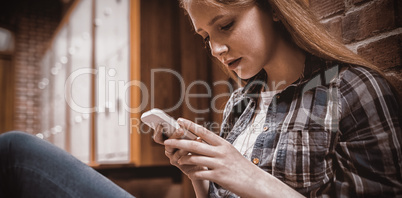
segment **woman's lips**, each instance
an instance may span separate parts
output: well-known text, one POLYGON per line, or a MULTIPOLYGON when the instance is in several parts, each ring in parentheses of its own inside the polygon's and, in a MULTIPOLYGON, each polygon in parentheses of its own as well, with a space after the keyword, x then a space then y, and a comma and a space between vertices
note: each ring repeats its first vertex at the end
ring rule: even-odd
POLYGON ((228 68, 232 70, 234 70, 239 64, 241 60, 241 58, 239 58, 235 60, 230 62, 228 65, 228 68))

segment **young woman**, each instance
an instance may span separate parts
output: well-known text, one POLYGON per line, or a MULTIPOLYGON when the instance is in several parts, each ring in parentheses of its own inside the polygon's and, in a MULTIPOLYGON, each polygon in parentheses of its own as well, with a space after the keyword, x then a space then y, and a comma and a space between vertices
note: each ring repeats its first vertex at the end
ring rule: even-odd
POLYGON ((309 11, 303 0, 284 1, 280 0, 182 0, 181 4, 190 18, 196 32, 203 37, 212 55, 220 61, 225 67, 247 82, 245 86, 235 91, 227 103, 224 113, 220 136, 188 120, 179 119, 179 125, 193 132, 206 142, 180 139, 185 130, 179 129, 173 137, 164 141, 162 128, 158 127, 155 133, 155 141, 165 145, 165 152, 171 163, 181 169, 192 181, 197 197, 297 197, 301 196, 358 197, 393 197, 402 196, 402 163, 400 113, 398 101, 386 80, 376 71, 376 67, 351 52, 325 32, 309 11))
MULTIPOLYGON (((233 71, 248 83, 233 93, 226 106, 220 136, 188 120, 179 119, 180 126, 197 134, 203 141, 186 140, 180 139, 184 132, 181 128, 169 139, 164 141, 161 126, 155 132, 155 141, 165 145, 166 153, 172 164, 180 168, 191 180, 198 197, 299 197, 303 196, 342 197, 402 197, 402 168, 400 113, 398 102, 386 80, 377 72, 375 67, 349 51, 324 31, 313 18, 302 0, 182 0, 182 4, 192 21, 195 31, 203 37, 213 56, 220 60, 228 70, 233 71)), ((60 149, 33 136, 23 133, 14 132, 0 135, 0 197, 132 197, 129 194, 87 166, 60 149)))

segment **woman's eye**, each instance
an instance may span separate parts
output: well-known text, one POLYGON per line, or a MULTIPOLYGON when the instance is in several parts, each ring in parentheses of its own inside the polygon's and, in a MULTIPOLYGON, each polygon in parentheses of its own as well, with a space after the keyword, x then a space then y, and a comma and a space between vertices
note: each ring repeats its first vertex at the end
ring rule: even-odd
POLYGON ((226 25, 221 27, 220 29, 222 30, 226 30, 224 31, 228 30, 233 26, 234 22, 233 21, 231 22, 230 23, 226 25))

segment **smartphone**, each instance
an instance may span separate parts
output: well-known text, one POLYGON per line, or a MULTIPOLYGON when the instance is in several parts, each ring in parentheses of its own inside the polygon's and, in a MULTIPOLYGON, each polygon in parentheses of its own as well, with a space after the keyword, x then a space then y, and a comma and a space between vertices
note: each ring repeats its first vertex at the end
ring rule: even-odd
MULTIPOLYGON (((143 122, 151 128, 155 130, 158 125, 162 125, 163 129, 163 133, 167 140, 176 130, 180 128, 180 126, 175 119, 170 116, 161 110, 156 108, 154 108, 142 114, 141 119, 142 123, 143 122)), ((184 135, 180 138, 186 139, 193 140, 197 138, 197 136, 193 133, 187 130, 183 130, 185 131, 184 135)))

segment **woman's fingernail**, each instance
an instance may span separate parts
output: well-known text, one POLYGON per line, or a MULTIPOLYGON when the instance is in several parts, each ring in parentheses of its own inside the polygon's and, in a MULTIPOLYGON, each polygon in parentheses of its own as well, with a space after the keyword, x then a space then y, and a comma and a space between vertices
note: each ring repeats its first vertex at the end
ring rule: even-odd
POLYGON ((196 137, 196 139, 195 140, 199 142, 203 142, 202 138, 200 137, 196 137))
POLYGON ((182 117, 181 119, 180 117, 177 121, 178 123, 182 123, 183 121, 182 117))
POLYGON ((185 135, 184 134, 184 130, 181 128, 179 128, 177 132, 179 136, 185 135))

